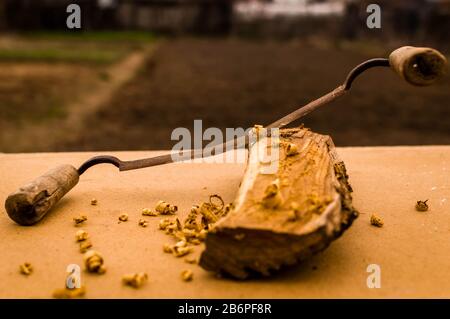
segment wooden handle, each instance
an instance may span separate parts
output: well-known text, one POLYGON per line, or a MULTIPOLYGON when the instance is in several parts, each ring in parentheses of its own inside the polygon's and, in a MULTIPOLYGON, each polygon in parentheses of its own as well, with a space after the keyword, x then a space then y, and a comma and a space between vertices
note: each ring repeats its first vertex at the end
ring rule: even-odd
POLYGON ((71 189, 78 183, 79 175, 76 169, 70 165, 62 165, 49 171, 28 184, 22 187, 16 192, 8 196, 5 203, 5 207, 10 218, 21 225, 33 225, 43 218, 48 211, 71 189))
POLYGON ((444 55, 435 49, 429 48, 405 46, 394 51, 390 54, 389 59, 390 64, 394 71, 411 84, 418 86, 425 86, 431 84, 446 73, 447 69, 447 61, 444 55))

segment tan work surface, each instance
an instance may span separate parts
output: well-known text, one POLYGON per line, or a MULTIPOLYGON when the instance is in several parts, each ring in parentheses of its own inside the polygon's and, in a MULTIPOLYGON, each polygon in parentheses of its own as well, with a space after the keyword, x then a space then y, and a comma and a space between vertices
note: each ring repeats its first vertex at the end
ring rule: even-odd
MULTIPOLYGON (((87 287, 87 298, 281 298, 450 297, 450 146, 400 147, 339 148, 338 151, 347 166, 354 191, 354 204, 361 214, 350 229, 327 249, 303 264, 270 278, 243 282, 217 278, 198 266, 185 263, 183 258, 177 258, 162 252, 163 243, 174 243, 173 239, 157 229, 159 217, 144 217, 151 222, 147 229, 138 226, 142 208, 152 208, 159 199, 178 205, 182 218, 192 205, 207 200, 209 194, 219 194, 228 202, 233 200, 243 174, 244 164, 220 164, 188 163, 168 165, 121 173, 111 165, 96 166, 81 176, 80 183, 62 200, 58 206, 37 225, 29 227, 18 226, 3 212, 0 217, 0 298, 31 297, 50 298, 54 289, 64 287, 69 263, 82 265, 82 257, 74 236, 79 227, 74 227, 72 218, 84 214, 89 217, 83 228, 90 233, 94 248, 104 255, 107 273, 103 275, 81 274, 82 283, 87 287), (122 285, 121 278, 126 272, 148 272, 149 282, 138 290, 122 285), (366 284, 369 263, 381 266, 381 288, 369 289, 366 284), (18 272, 19 264, 31 261, 35 272, 27 278, 18 272), (369 219, 372 212, 384 218, 385 226, 379 229, 370 225, 369 219), (415 201, 429 199, 430 208, 428 212, 415 212, 415 201), (185 269, 193 269, 194 281, 186 283, 180 279, 180 272, 185 269), (118 224, 118 216, 128 212, 130 221, 118 224), (90 206, 91 197, 98 199, 98 206, 90 206)), ((90 153, 55 153, 51 154, 0 154, 0 199, 3 203, 9 193, 58 164, 67 163, 77 166, 94 154, 90 153)), ((123 159, 134 159, 161 154, 160 152, 120 152, 111 154, 123 159)), ((199 256, 203 246, 196 246, 194 256, 199 256)))

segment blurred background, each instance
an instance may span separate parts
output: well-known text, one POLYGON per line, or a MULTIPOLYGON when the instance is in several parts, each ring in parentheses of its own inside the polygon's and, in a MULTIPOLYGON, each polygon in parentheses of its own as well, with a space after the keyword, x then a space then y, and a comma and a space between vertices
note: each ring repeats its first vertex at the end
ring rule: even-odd
MULTIPOLYGON (((378 0, 381 10, 381 29, 368 29, 366 7, 373 1, 324 0, 16 0, 0 0, 0 152, 31 152, 52 151, 170 149, 174 143, 169 137, 175 127, 192 128, 194 119, 203 119, 203 127, 249 127, 255 124, 267 124, 337 87, 354 66, 368 58, 385 57, 394 49, 402 45, 431 46, 450 56, 450 0, 378 0), (66 27, 66 8, 72 2, 81 6, 81 30, 71 30, 66 27)), ((361 145, 395 145, 450 144, 450 76, 433 86, 422 88, 409 86, 388 69, 374 69, 359 77, 348 95, 303 118, 305 125, 318 132, 331 135, 338 146, 361 145)))

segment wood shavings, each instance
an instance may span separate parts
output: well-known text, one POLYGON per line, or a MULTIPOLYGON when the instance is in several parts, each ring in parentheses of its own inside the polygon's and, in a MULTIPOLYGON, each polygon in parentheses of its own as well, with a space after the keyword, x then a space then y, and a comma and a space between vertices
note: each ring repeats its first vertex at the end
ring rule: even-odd
POLYGON ((156 212, 157 212, 162 215, 174 215, 178 211, 178 207, 174 205, 172 205, 164 201, 159 201, 156 206, 155 208, 156 212))
POLYGON ((197 235, 197 233, 194 229, 184 228, 181 232, 184 238, 188 240, 191 239, 195 239, 197 235))
POLYGON ((98 203, 97 199, 93 198, 93 200, 92 198, 90 203, 92 206, 96 206, 98 203))
POLYGON ((83 258, 86 269, 88 272, 93 273, 102 274, 106 272, 106 269, 104 265, 104 260, 102 256, 99 252, 93 250, 89 250, 84 254, 83 258))
POLYGON ((84 286, 82 286, 79 288, 70 289, 68 288, 56 289, 52 294, 54 298, 61 299, 70 299, 83 297, 86 293, 86 290, 84 286))
POLYGON ((166 230, 166 228, 173 222, 170 219, 166 218, 162 219, 161 219, 159 223, 159 229, 162 230, 166 230))
POLYGON ((89 240, 85 240, 81 242, 80 241, 80 245, 79 248, 81 253, 84 253, 88 251, 93 246, 91 241, 89 240))
POLYGON ((164 244, 163 246, 163 250, 165 253, 169 253, 174 255, 176 257, 181 257, 187 255, 193 251, 191 247, 187 247, 187 242, 183 241, 179 241, 174 245, 164 244))
POLYGON ((193 238, 188 240, 190 244, 197 245, 201 244, 201 241, 200 240, 196 238, 193 238))
POLYGON ((192 257, 188 257, 184 259, 185 262, 189 264, 197 264, 198 262, 196 258, 192 257))
POLYGON ((224 201, 220 195, 215 194, 209 196, 209 203, 215 208, 216 212, 221 212, 223 209, 225 205, 224 201), (218 204, 217 202, 218 200, 218 204))
POLYGON ((33 271, 33 268, 31 264, 32 263, 26 262, 25 263, 19 266, 19 269, 20 273, 26 276, 27 276, 31 275, 33 271))
POLYGON ((153 211, 152 210, 148 208, 144 208, 142 211, 142 215, 145 216, 158 216, 158 213, 153 211))
POLYGON ((294 156, 298 154, 299 153, 298 150, 297 145, 293 143, 287 143, 286 146, 286 156, 294 156))
POLYGON ((209 223, 206 217, 204 216, 202 216, 201 221, 201 229, 203 229, 207 230, 211 227, 209 227, 209 223))
POLYGON ((428 211, 429 207, 428 203, 427 205, 428 199, 424 201, 419 200, 419 202, 418 200, 415 207, 417 211, 428 211))
POLYGON ((143 219, 140 219, 138 223, 139 226, 144 227, 144 228, 148 226, 149 222, 143 219))
POLYGON ((123 214, 118 217, 119 221, 120 222, 124 222, 128 221, 129 217, 128 214, 123 214))
POLYGON ((202 231, 201 229, 199 233, 198 233, 196 238, 202 241, 204 241, 206 238, 208 231, 206 229, 202 229, 202 231))
POLYGON ((143 272, 139 272, 141 273, 137 273, 125 274, 122 278, 122 280, 123 284, 137 289, 141 287, 146 283, 148 279, 148 275, 143 272))
POLYGON ((82 215, 78 217, 74 217, 73 220, 75 224, 75 226, 77 226, 83 223, 87 220, 87 216, 83 215, 82 215))
POLYGON ((181 247, 185 247, 187 246, 187 242, 183 240, 179 241, 175 244, 175 247, 179 248, 181 247))
POLYGON ((181 277, 183 281, 188 282, 193 280, 193 272, 190 270, 183 270, 181 273, 181 277))
POLYGON ((200 212, 202 216, 206 219, 207 223, 214 223, 218 221, 218 217, 215 213, 215 207, 209 203, 202 203, 200 206, 200 212))
POLYGON ((87 240, 89 238, 89 234, 86 231, 82 230, 78 230, 75 235, 76 240, 77 242, 81 242, 87 240))
MULTIPOLYGON (((163 226, 166 233, 167 234, 175 235, 176 234, 183 229, 181 223, 178 218, 175 220, 170 220, 165 223, 163 221, 163 226)), ((160 223, 160 228, 161 226, 161 221, 160 223)))
MULTIPOLYGON (((162 248, 165 253, 169 253, 176 257, 183 257, 193 252, 193 248, 192 245, 199 245, 205 240, 208 233, 208 229, 224 215, 224 211, 225 205, 223 199, 218 195, 211 195, 208 202, 201 203, 201 205, 193 205, 183 223, 182 224, 178 218, 174 219, 164 218, 159 221, 159 229, 165 231, 165 233, 174 237, 177 241, 175 245, 164 244, 162 248), (199 224, 200 217, 201 219, 199 224)), ((166 202, 158 202, 158 210, 162 211, 168 207, 166 202)))
POLYGON ((177 217, 176 219, 176 227, 178 231, 180 231, 184 228, 183 227, 179 219, 177 217))
POLYGON ((270 184, 266 187, 262 201, 263 206, 270 209, 274 209, 278 207, 282 204, 283 200, 280 189, 279 185, 279 181, 277 178, 275 181, 270 184))
POLYGON ((172 245, 168 244, 164 244, 163 247, 163 251, 166 253, 173 253, 173 250, 172 245))
POLYGON ((200 207, 197 205, 193 205, 187 217, 184 222, 184 227, 185 229, 196 230, 198 229, 198 226, 197 219, 200 213, 200 207))
POLYGON ((372 214, 370 220, 371 225, 378 227, 382 227, 384 224, 383 220, 379 217, 374 214, 372 214))
POLYGON ((174 256, 177 257, 182 257, 191 253, 194 250, 190 247, 180 247, 178 248, 174 248, 173 253, 174 256))

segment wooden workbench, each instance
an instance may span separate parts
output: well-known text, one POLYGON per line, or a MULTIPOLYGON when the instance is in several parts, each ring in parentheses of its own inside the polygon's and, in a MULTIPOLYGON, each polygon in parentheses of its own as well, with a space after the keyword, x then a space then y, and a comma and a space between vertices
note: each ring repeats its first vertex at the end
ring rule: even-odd
MULTIPOLYGON (((196 265, 191 265, 162 251, 162 244, 175 241, 157 229, 159 217, 146 217, 151 223, 146 229, 137 225, 143 207, 153 208, 159 199, 179 205, 181 216, 185 215, 192 204, 207 200, 209 194, 219 194, 228 202, 233 200, 243 174, 244 164, 219 164, 191 163, 175 164, 119 173, 115 167, 108 165, 97 166, 82 175, 80 182, 60 203, 56 208, 37 225, 26 227, 16 225, 1 208, 0 221, 0 298, 50 298, 54 289, 64 287, 67 264, 83 264, 74 235, 79 228, 74 227, 72 218, 85 213, 89 219, 82 228, 89 232, 95 249, 104 254, 107 273, 102 276, 82 273, 82 283, 87 287, 87 298, 260 298, 425 297, 450 297, 450 146, 430 146, 426 147, 395 147, 339 148, 338 152, 346 163, 354 191, 354 204, 361 214, 350 229, 325 251, 306 262, 269 279, 254 280, 242 282, 217 278, 196 265), (121 285, 121 277, 124 273, 146 271, 150 278, 148 284, 138 290, 121 285), (369 289, 366 284, 368 264, 378 264, 381 268, 381 288, 369 289), (19 274, 18 266, 25 261, 32 262, 34 273, 27 277, 19 274), (383 218, 385 225, 381 228, 370 226, 369 219, 373 212, 383 218), (416 212, 415 201, 429 199, 430 208, 429 212, 416 212), (180 272, 185 269, 193 269, 194 281, 187 283, 180 280, 180 272), (119 224, 117 218, 122 213, 129 213, 130 221, 119 224), (98 206, 90 206, 91 197, 98 200, 98 206)), ((58 164, 69 163, 77 166, 94 153, 48 153, 44 154, 0 154, 0 199, 3 204, 8 194, 35 177, 58 164)), ((156 155, 162 152, 118 152, 112 154, 124 160, 156 155)), ((194 253, 198 256, 203 247, 197 246, 194 253)))

